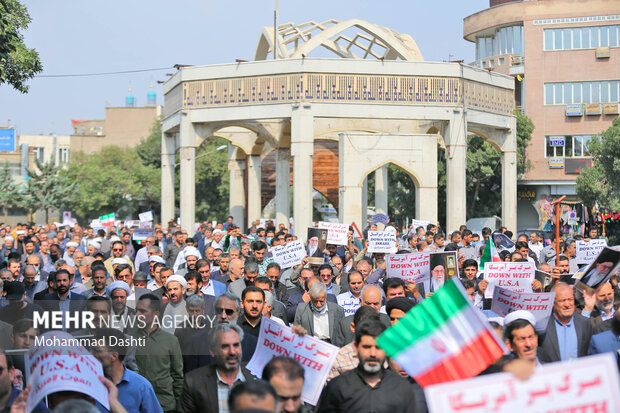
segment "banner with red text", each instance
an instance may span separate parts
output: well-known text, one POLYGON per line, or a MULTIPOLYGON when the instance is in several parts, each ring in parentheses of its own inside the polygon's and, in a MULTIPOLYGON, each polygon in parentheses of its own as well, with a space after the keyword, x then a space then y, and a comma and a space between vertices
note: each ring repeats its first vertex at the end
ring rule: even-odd
POLYGON ((264 367, 274 356, 285 356, 293 358, 301 364, 305 371, 304 386, 302 390, 302 400, 316 406, 339 348, 308 335, 300 336, 296 334, 289 328, 267 318, 263 317, 256 350, 247 367, 254 375, 260 378, 264 367))
POLYGON ((535 373, 526 381, 522 381, 509 373, 492 374, 466 380, 449 382, 431 386, 424 389, 427 403, 430 413, 442 413, 449 412, 472 413, 555 412, 620 412, 620 382, 615 356, 609 353, 576 359, 569 363, 559 362, 536 367, 535 373))
POLYGON ((534 316, 536 320, 535 329, 539 331, 545 330, 552 311, 555 296, 555 292, 545 293, 520 293, 496 286, 494 290, 491 311, 503 317, 512 312, 518 310, 525 310, 531 312, 534 316))
POLYGON ((322 221, 318 223, 318 228, 323 229, 327 229, 328 231, 327 244, 340 245, 344 246, 348 245, 348 232, 349 228, 348 225, 339 223, 325 222, 322 221))
POLYGON ((512 291, 530 293, 532 292, 531 284, 535 277, 535 265, 530 262, 486 262, 484 269, 484 280, 488 281, 488 285, 485 291, 485 298, 492 298, 495 285, 512 291))

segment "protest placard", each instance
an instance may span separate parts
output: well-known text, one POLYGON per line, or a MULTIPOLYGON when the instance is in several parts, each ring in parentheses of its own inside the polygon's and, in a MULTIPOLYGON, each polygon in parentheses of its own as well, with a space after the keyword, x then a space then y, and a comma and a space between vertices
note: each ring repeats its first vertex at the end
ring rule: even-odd
POLYGON ((139 213, 139 220, 143 222, 146 222, 153 221, 153 216, 152 211, 145 211, 147 212, 139 213))
POLYGON ((372 225, 381 224, 387 225, 389 221, 389 217, 387 215, 383 214, 374 214, 371 219, 371 223, 372 225))
POLYGON ((100 362, 82 346, 76 338, 66 332, 58 331, 51 331, 37 337, 34 345, 28 352, 25 358, 25 362, 28 384, 32 386, 27 402, 26 411, 30 412, 42 399, 52 393, 63 391, 72 391, 81 393, 91 397, 109 410, 108 391, 98 377, 103 375, 103 370, 100 362))
POLYGON ((616 248, 612 248, 604 247, 602 251, 597 255, 593 261, 582 274, 576 273, 575 277, 578 281, 575 286, 580 290, 587 289, 591 294, 604 283, 608 281, 615 272, 615 270, 620 264, 620 250, 616 248))
POLYGON ((368 252, 373 253, 394 253, 397 251, 396 244, 396 237, 394 232, 387 231, 369 231, 368 234, 369 245, 368 248, 368 252))
POLYGON ((403 279, 406 283, 410 282, 423 283, 426 292, 436 291, 448 280, 452 277, 458 274, 456 252, 444 252, 438 253, 426 252, 406 254, 390 254, 386 255, 386 277, 395 277, 403 279))
POLYGON ((460 381, 456 381, 430 386, 424 389, 427 403, 430 413, 460 412, 465 413, 486 413, 490 412, 503 413, 526 412, 620 412, 620 381, 615 357, 611 352, 570 361, 570 368, 563 362, 548 364, 536 367, 535 373, 527 380, 523 381, 508 373, 498 373, 460 381))
POLYGON ((526 310, 532 313, 536 320, 535 330, 541 331, 545 329, 552 311, 555 296, 555 292, 545 293, 522 293, 516 292, 497 286, 494 289, 491 310, 497 314, 503 317, 512 312, 518 310, 526 310))
POLYGON ((425 231, 427 227, 431 222, 430 221, 420 220, 413 219, 411 222, 411 226, 413 227, 413 231, 415 234, 415 230, 419 227, 423 227, 425 231))
POLYGON ((535 265, 530 262, 486 262, 484 268, 484 280, 488 281, 488 285, 485 291, 485 298, 492 298, 494 287, 497 286, 503 287, 512 291, 532 293, 531 284, 535 277, 535 265))
POLYGON ((138 229, 134 229, 132 236, 135 241, 139 241, 146 240, 146 238, 153 235, 154 231, 154 229, 150 228, 136 228, 138 229))
POLYGON ((293 358, 301 364, 305 371, 305 378, 302 393, 302 400, 312 405, 316 405, 333 363, 338 352, 339 348, 315 338, 307 334, 303 336, 296 335, 291 329, 267 318, 263 317, 261 323, 257 347, 247 367, 255 376, 262 377, 263 368, 273 357, 284 356, 293 358))
POLYGON ((591 264, 605 247, 608 245, 605 239, 592 239, 588 242, 581 240, 576 240, 576 263, 579 265, 591 264))
POLYGON ((307 231, 308 251, 308 259, 309 263, 319 265, 324 263, 324 250, 326 249, 328 233, 328 230, 319 228, 312 227, 308 227, 307 231))
POLYGON ((348 227, 346 224, 326 222, 321 221, 318 225, 319 228, 328 230, 327 243, 335 245, 348 245, 348 227))
POLYGON ((272 255, 275 262, 279 264, 282 269, 285 269, 300 264, 303 258, 306 257, 307 253, 306 249, 302 241, 298 240, 284 245, 276 246, 271 249, 272 255))

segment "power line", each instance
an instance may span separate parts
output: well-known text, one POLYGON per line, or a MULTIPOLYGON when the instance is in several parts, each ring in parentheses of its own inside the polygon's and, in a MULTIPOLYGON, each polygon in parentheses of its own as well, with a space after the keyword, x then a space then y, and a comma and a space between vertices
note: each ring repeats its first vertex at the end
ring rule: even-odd
POLYGON ((110 72, 89 73, 75 74, 63 74, 41 75, 37 75, 34 77, 41 78, 49 78, 72 77, 81 77, 96 76, 111 75, 133 73, 144 72, 165 70, 169 70, 174 67, 164 67, 162 68, 141 69, 135 70, 118 71, 110 72))

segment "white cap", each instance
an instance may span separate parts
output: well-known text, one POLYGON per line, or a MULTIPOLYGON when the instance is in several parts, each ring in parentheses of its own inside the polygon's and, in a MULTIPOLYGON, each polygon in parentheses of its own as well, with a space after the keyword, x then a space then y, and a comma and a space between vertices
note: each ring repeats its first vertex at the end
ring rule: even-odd
POLYGON ((192 256, 197 257, 199 260, 201 257, 201 255, 197 248, 196 248, 192 246, 187 246, 189 247, 185 247, 183 251, 185 257, 192 256))
POLYGON ((151 255, 153 256, 149 257, 149 262, 156 262, 164 264, 166 263, 164 259, 161 256, 157 255, 151 255))
POLYGON ((7 241, 14 241, 14 238, 12 236, 8 236, 4 238, 5 243, 7 241))
POLYGON ((187 286, 187 282, 183 276, 175 274, 167 278, 166 283, 166 287, 168 287, 169 283, 172 282, 179 282, 185 289, 187 286))
POLYGON ((16 235, 25 235, 26 233, 26 231, 22 230, 17 230, 16 233, 16 235))
POLYGON ((113 236, 111 236, 109 240, 111 242, 121 241, 120 237, 119 237, 115 235, 113 236))
POLYGON ((75 247, 75 248, 79 247, 79 244, 75 242, 71 241, 70 241, 68 242, 67 242, 66 246, 67 248, 71 247, 75 247))
POLYGON ((89 246, 93 246, 94 248, 99 249, 101 248, 101 243, 95 240, 90 240, 88 243, 89 246))
POLYGON ((532 326, 536 326, 536 320, 534 316, 531 312, 524 310, 518 310, 510 313, 504 317, 504 326, 506 326, 512 322, 520 319, 528 321, 532 326))
POLYGON ((219 234, 223 233, 223 231, 219 229, 215 228, 217 229, 213 229, 212 233, 214 234, 217 233, 221 233, 219 234))
POLYGON ((390 232, 396 234, 396 229, 392 226, 388 226, 384 228, 385 233, 386 232, 390 232))
POLYGON ((125 259, 121 258, 114 258, 112 261, 112 265, 117 264, 129 264, 125 259))

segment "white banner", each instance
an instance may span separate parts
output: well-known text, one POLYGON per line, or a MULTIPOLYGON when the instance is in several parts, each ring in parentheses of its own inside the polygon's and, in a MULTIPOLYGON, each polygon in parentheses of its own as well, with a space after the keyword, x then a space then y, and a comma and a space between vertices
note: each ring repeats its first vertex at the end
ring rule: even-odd
POLYGON ((419 226, 423 227, 426 232, 427 225, 428 226, 431 222, 429 221, 412 219, 411 224, 413 227, 412 231, 415 233, 415 231, 419 226))
POLYGON ((592 239, 588 242, 581 240, 576 240, 576 263, 579 265, 591 264, 605 247, 608 245, 605 239, 592 239))
POLYGON ((349 227, 345 224, 326 222, 318 222, 318 228, 323 229, 327 229, 328 231, 327 244, 340 245, 344 246, 348 245, 348 231, 349 227))
POLYGON ((373 253, 394 253, 397 251, 396 244, 396 235, 394 232, 378 231, 368 231, 368 239, 369 241, 368 252, 373 253))
POLYGON ((430 386, 424 389, 427 403, 430 413, 441 413, 450 412, 473 413, 556 412, 620 412, 620 383, 615 355, 609 353, 576 359, 569 363, 561 362, 539 366, 528 381, 522 381, 509 373, 494 374, 461 381, 456 381, 430 386))
POLYGON ((428 281, 430 280, 430 252, 421 252, 423 253, 401 254, 391 254, 386 256, 386 276, 389 278, 394 277, 403 279, 406 282, 411 282, 418 283, 428 281))
POLYGON ((153 221, 153 216, 152 211, 148 211, 139 214, 139 220, 142 222, 146 222, 153 221))
POLYGON ((285 356, 293 358, 301 364, 305 371, 305 378, 302 393, 302 400, 312 405, 316 405, 318 401, 339 348, 308 335, 300 336, 293 333, 291 329, 267 318, 263 317, 256 350, 247 367, 254 375, 260 378, 264 367, 271 359, 277 356, 285 356))
POLYGON ((154 232, 154 229, 150 228, 139 228, 134 230, 132 236, 135 241, 141 241, 146 240, 147 237, 152 236, 153 236, 154 232))
POLYGON ((535 265, 530 262, 486 262, 484 268, 484 280, 488 281, 488 285, 485 291, 485 298, 492 298, 494 287, 497 286, 505 288, 512 291, 532 293, 531 284, 535 277, 535 265))
POLYGON ((503 317, 512 312, 518 310, 526 310, 532 313, 536 320, 535 329, 539 331, 545 330, 552 311, 555 296, 555 292, 545 293, 522 293, 511 291, 507 289, 496 286, 494 289, 491 311, 492 311, 503 317))
POLYGON ((275 246, 271 250, 274 261, 280 265, 282 269, 285 269, 300 264, 303 258, 307 256, 307 252, 304 243, 300 240, 296 240, 284 245, 275 246))
POLYGON ((100 362, 81 345, 77 342, 76 338, 66 332, 58 331, 50 331, 36 338, 34 345, 26 355, 25 360, 28 384, 32 386, 27 402, 26 411, 30 412, 43 398, 52 393, 63 391, 72 391, 81 393, 93 398, 109 410, 108 391, 98 377, 103 375, 103 370, 100 362))

